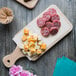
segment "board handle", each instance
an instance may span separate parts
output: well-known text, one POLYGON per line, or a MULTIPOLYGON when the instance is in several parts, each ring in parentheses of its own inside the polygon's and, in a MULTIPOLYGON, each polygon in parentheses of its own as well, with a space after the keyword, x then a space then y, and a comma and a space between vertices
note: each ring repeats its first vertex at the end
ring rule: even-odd
POLYGON ((17 46, 15 50, 13 51, 14 52, 4 57, 3 58, 3 62, 5 66, 9 68, 9 67, 13 66, 18 59, 25 56, 21 51, 18 46, 17 46))

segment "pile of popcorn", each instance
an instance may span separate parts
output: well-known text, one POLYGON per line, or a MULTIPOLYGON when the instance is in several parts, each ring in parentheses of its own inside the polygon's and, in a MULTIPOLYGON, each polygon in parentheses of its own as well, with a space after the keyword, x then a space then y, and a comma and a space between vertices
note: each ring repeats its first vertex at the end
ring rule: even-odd
POLYGON ((10 68, 9 73, 9 75, 12 76, 38 76, 36 75, 35 75, 32 73, 26 70, 22 70, 24 69, 19 65, 18 66, 14 65, 10 68))

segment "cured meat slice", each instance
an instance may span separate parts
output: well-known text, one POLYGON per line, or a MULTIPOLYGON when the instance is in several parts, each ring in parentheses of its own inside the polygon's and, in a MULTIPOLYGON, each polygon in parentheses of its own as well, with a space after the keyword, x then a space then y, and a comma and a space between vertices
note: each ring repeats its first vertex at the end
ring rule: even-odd
POLYGON ((41 28, 45 26, 46 19, 44 18, 38 18, 37 21, 37 25, 41 28))
POLYGON ((54 8, 51 8, 47 10, 49 11, 51 15, 54 14, 56 14, 57 13, 55 9, 54 8))
POLYGON ((37 19, 37 23, 38 27, 42 28, 41 29, 41 32, 42 36, 46 37, 50 35, 48 34, 55 35, 57 33, 61 25, 60 19, 59 15, 58 15, 56 10, 53 8, 48 9, 46 12, 44 12, 42 17, 37 19))
POLYGON ((46 18, 46 21, 49 21, 51 19, 51 15, 49 11, 47 13, 46 11, 43 15, 43 18, 46 18))
POLYGON ((50 33, 48 28, 47 27, 43 27, 42 29, 41 27, 41 34, 45 37, 49 36, 50 33))
POLYGON ((50 29, 50 33, 51 35, 55 35, 58 31, 58 27, 51 27, 50 29))
POLYGON ((54 26, 60 28, 61 24, 62 23, 58 20, 54 20, 53 23, 54 26))
POLYGON ((45 24, 48 29, 49 27, 49 29, 54 26, 52 22, 46 22, 46 24, 45 24))
POLYGON ((58 20, 60 20, 60 18, 58 14, 53 14, 51 18, 51 21, 58 20))

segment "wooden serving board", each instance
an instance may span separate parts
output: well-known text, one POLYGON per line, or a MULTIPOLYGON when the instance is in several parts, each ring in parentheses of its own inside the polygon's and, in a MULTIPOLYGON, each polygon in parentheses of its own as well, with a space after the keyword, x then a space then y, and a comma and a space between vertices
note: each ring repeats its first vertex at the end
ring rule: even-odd
MULTIPOLYGON (((26 28, 27 28, 34 33, 35 33, 39 36, 40 36, 42 41, 46 43, 47 47, 46 51, 47 53, 47 50, 51 48, 53 46, 65 36, 71 31, 73 27, 71 23, 69 21, 59 9, 56 5, 52 5, 50 6, 37 17, 26 26, 20 31, 15 35, 13 39, 16 44, 17 44, 17 46, 15 50, 12 54, 8 55, 3 58, 3 62, 6 67, 9 67, 13 65, 16 61, 17 60, 20 58, 25 56, 21 51, 20 50, 18 46, 20 46, 22 43, 21 38, 23 34, 23 29, 26 28), (51 35, 48 37, 47 38, 42 36, 40 32, 40 29, 42 29, 38 27, 36 22, 38 18, 42 16, 44 12, 45 12, 50 8, 52 8, 56 9, 57 12, 60 17, 61 25, 61 26, 58 33, 54 36, 51 36, 51 35), (10 62, 8 62, 9 59, 10 62)), ((39 57, 35 57, 29 58, 31 57, 27 56, 26 57, 31 61, 34 61, 38 59, 40 56, 39 57)), ((44 51, 43 55, 45 53, 44 51)))
POLYGON ((39 0, 33 0, 26 2, 23 1, 25 0, 16 0, 16 1, 30 9, 34 8, 36 5, 38 1, 39 0))

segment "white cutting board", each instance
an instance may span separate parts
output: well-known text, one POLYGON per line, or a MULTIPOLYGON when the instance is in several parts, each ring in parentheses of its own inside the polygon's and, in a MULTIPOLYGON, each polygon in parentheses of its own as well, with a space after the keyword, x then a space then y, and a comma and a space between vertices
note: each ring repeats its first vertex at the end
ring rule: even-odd
POLYGON ((53 45, 54 45, 66 35, 71 31, 73 27, 71 23, 69 21, 59 9, 56 5, 52 5, 50 6, 37 17, 32 21, 28 23, 30 24, 27 25, 20 31, 15 35, 13 39, 14 41, 17 45, 22 43, 21 38, 23 34, 23 29, 26 28, 27 28, 31 31, 37 34, 41 37, 42 41, 46 43, 47 45, 47 49, 51 48, 53 45), (42 16, 44 12, 45 12, 50 8, 55 8, 59 16, 60 16, 61 26, 58 33, 57 34, 53 36, 51 35, 48 37, 43 37, 40 32, 40 29, 42 29, 38 27, 36 22, 38 18, 42 16))

